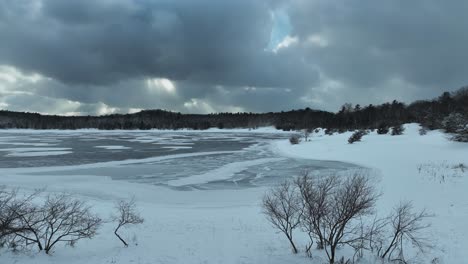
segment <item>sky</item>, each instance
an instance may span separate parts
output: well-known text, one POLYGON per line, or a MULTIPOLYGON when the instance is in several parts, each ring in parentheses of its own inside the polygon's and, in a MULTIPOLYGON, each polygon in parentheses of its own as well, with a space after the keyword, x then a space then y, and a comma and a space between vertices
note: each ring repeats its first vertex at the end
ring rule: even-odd
POLYGON ((163 109, 186 113, 286 111, 306 107, 336 112, 345 102, 364 105, 396 100, 409 103, 415 100, 435 98, 445 91, 452 91, 468 84, 468 15, 468 2, 464 0, 394 0, 390 1, 358 0, 99 0, 65 1, 61 0, 0 0, 0 109, 67 115, 96 115, 137 112, 142 109, 163 109))

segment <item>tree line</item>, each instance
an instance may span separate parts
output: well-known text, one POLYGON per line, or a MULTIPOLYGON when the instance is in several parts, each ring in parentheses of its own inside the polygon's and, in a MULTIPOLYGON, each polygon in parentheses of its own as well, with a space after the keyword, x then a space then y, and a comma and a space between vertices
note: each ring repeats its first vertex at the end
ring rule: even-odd
POLYGON ((202 130, 216 127, 221 129, 226 128, 247 128, 254 129, 265 126, 273 126, 278 129, 285 130, 313 129, 319 127, 333 129, 340 131, 363 129, 376 129, 384 126, 388 127, 411 122, 417 122, 430 129, 444 128, 447 118, 452 115, 453 122, 463 122, 458 127, 466 125, 468 118, 468 86, 451 93, 447 92, 432 100, 419 100, 408 105, 396 100, 383 104, 362 106, 358 104, 354 106, 348 103, 344 104, 339 111, 335 113, 307 108, 303 109, 279 112, 257 113, 220 113, 203 115, 199 114, 184 114, 162 110, 146 110, 132 114, 115 114, 100 116, 72 116, 42 115, 37 113, 17 112, 4 110, 0 110, 0 128, 57 129, 72 129, 93 128, 106 130, 121 129, 187 129, 202 130))

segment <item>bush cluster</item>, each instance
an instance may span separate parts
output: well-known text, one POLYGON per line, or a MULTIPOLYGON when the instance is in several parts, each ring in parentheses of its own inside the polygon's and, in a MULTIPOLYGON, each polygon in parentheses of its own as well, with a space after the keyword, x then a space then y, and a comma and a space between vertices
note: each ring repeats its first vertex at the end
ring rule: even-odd
POLYGON ((102 222, 100 218, 91 212, 89 207, 84 203, 69 196, 64 194, 60 194, 48 195, 42 203, 35 202, 36 194, 26 197, 21 197, 15 192, 8 192, 2 189, 0 195, 0 238, 3 245, 6 245, 15 250, 19 247, 24 248, 29 248, 34 245, 40 251, 45 251, 48 255, 57 244, 66 243, 73 246, 77 241, 84 239, 89 239, 95 236, 102 222))
MULTIPOLYGON (((93 238, 104 221, 90 210, 92 208, 82 201, 78 200, 67 194, 50 194, 44 197, 39 197, 39 191, 28 196, 19 195, 17 191, 8 191, 5 187, 0 187, 0 246, 7 247, 12 250, 37 248, 37 250, 50 254, 57 244, 66 244, 72 246, 80 240, 93 238)), ((136 212, 134 201, 129 202, 121 201, 116 205, 117 211, 116 216, 112 220, 118 223, 114 233, 126 246, 128 245, 118 233, 119 229, 124 226, 142 223, 143 219, 136 212)))
POLYGON ((362 257, 365 251, 372 252, 383 260, 394 261, 398 260, 405 263, 404 251, 412 244, 421 251, 427 246, 421 232, 429 226, 423 222, 430 216, 425 210, 414 212, 411 202, 404 202, 395 207, 392 213, 387 217, 379 219, 374 215, 376 202, 379 196, 368 176, 359 172, 347 177, 340 177, 336 175, 313 177, 306 173, 298 178, 293 182, 287 181, 272 189, 265 194, 263 201, 263 212, 273 226, 286 236, 292 249, 293 253, 298 253, 299 249, 294 240, 294 231, 298 229, 303 231, 309 236, 309 242, 306 247, 305 252, 308 256, 312 256, 312 245, 316 245, 317 250, 324 250, 331 264, 335 264, 337 249, 343 247, 349 247, 355 250, 355 254, 352 260, 341 259, 339 263, 350 263, 355 257, 362 257))

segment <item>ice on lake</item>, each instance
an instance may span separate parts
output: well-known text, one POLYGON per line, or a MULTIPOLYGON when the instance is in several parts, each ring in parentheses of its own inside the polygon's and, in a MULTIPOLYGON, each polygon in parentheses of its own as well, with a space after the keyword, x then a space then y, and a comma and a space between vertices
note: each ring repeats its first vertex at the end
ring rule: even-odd
POLYGON ((115 131, 48 131, 14 132, 2 131, 0 135, 0 173, 28 175, 89 176, 105 176, 117 180, 156 185, 181 190, 206 189, 241 188, 270 185, 298 175, 302 171, 326 172, 343 171, 356 168, 355 165, 340 162, 297 159, 282 156, 272 149, 271 141, 288 138, 288 134, 260 133, 208 132, 115 131))

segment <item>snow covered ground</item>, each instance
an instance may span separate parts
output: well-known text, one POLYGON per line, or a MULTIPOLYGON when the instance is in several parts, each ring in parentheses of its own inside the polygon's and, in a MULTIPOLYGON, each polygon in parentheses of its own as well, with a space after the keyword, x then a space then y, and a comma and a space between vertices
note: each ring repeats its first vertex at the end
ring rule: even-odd
POLYGON ((455 142, 448 140, 449 135, 436 131, 431 131, 422 136, 418 134, 419 124, 407 124, 403 136, 379 135, 375 132, 363 137, 361 142, 348 145, 347 140, 352 133, 348 132, 342 134, 313 136, 310 142, 304 142, 298 145, 290 145, 287 141, 276 142, 275 147, 278 151, 288 156, 327 160, 336 160, 354 163, 375 169, 380 175, 378 185, 383 193, 378 204, 378 209, 381 214, 385 214, 400 201, 412 201, 417 209, 425 208, 435 215, 432 220, 432 226, 429 230, 435 248, 422 257, 428 264, 432 258, 439 258, 442 263, 468 263, 468 243, 466 239, 468 233, 468 170, 459 168, 460 164, 468 165, 468 144, 455 142))
MULTIPOLYGON (((0 263, 86 263, 90 264, 105 263, 268 263, 276 264, 291 263, 323 263, 318 259, 311 260, 302 254, 292 255, 287 241, 270 226, 261 213, 261 197, 268 187, 260 186, 249 188, 181 191, 161 186, 113 180, 109 177, 98 176, 87 173, 62 176, 60 167, 42 168, 41 173, 35 172, 38 168, 10 168, 0 169, 0 183, 12 188, 19 187, 26 192, 47 186, 46 192, 68 192, 88 202, 101 217, 109 219, 113 211, 114 201, 134 196, 145 222, 140 226, 126 230, 125 236, 132 244, 125 249, 112 233, 112 223, 106 223, 94 239, 78 242, 74 248, 58 246, 51 256, 40 253, 15 253, 0 251, 0 263)), ((298 158, 316 160, 349 162, 374 169, 379 180, 376 184, 383 194, 378 203, 379 214, 385 214, 401 200, 412 200, 417 208, 426 208, 435 215, 430 235, 437 247, 419 258, 425 264, 437 257, 441 263, 464 263, 468 258, 468 244, 465 240, 468 235, 468 173, 455 167, 461 163, 468 165, 468 144, 452 142, 448 140, 446 135, 438 131, 432 131, 422 137, 418 133, 418 124, 409 124, 403 136, 378 135, 374 132, 362 138, 362 142, 348 144, 347 140, 351 133, 338 134, 327 136, 321 133, 313 135, 310 142, 303 142, 298 145, 290 145, 287 139, 271 139, 270 149, 278 156, 243 162, 233 161, 207 173, 194 173, 191 177, 176 179, 169 183, 179 185, 211 181, 219 174, 219 180, 238 172, 240 168, 271 162, 279 163, 282 159, 298 158)), ((185 155, 197 155, 197 153, 173 155, 170 159, 164 156, 137 160, 103 162, 98 164, 75 165, 75 167, 86 167, 92 170, 107 166, 133 165, 144 162, 164 162, 185 155)), ((299 244, 302 249, 306 243, 299 238, 299 244)), ((158 140, 147 138, 153 143, 158 140)), ((16 133, 29 133, 21 130, 16 133)))

